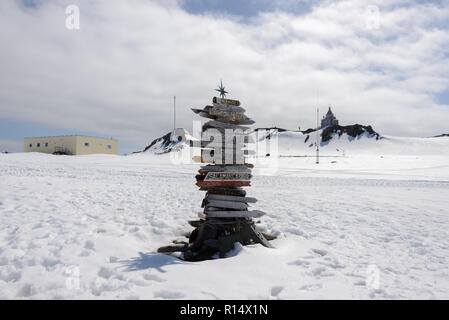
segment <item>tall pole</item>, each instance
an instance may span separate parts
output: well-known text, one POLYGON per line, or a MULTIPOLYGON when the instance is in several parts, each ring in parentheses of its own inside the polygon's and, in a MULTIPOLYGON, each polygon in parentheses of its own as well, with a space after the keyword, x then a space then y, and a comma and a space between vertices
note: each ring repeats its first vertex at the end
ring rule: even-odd
POLYGON ((174 96, 174 132, 176 129, 176 96, 174 96))
POLYGON ((317 131, 316 138, 316 164, 319 164, 319 109, 317 106, 317 128, 316 133, 317 131))

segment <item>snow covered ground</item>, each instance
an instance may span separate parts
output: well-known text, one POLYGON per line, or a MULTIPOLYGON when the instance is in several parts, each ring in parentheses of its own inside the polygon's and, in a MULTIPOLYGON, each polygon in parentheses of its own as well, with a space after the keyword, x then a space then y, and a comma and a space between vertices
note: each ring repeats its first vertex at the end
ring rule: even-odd
POLYGON ((193 229, 186 222, 197 217, 204 194, 194 184, 198 164, 172 165, 168 155, 141 154, 129 156, 57 156, 34 153, 0 154, 0 298, 5 299, 140 299, 354 299, 449 299, 449 139, 437 141, 447 146, 440 154, 426 152, 410 155, 406 153, 378 153, 358 155, 349 151, 344 158, 322 158, 319 166, 313 157, 280 158, 277 170, 257 170, 248 194, 260 200, 252 207, 268 212, 261 220, 260 227, 279 236, 274 242, 275 250, 258 245, 243 247, 237 246, 227 259, 190 263, 156 253, 158 246, 166 245, 193 229))

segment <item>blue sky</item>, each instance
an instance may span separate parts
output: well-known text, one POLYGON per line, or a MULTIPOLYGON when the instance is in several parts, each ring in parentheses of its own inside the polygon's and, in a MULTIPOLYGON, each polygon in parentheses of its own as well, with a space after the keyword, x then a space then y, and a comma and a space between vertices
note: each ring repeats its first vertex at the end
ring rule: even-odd
POLYGON ((180 1, 181 7, 188 12, 194 14, 205 14, 209 13, 216 14, 223 14, 234 15, 241 18, 242 20, 253 17, 265 12, 269 12, 277 10, 286 11, 296 14, 302 14, 310 11, 313 5, 317 5, 321 1, 317 0, 314 1, 306 0, 291 1, 287 0, 283 1, 263 0, 248 0, 244 1, 238 0, 229 0, 225 1, 219 0, 185 0, 180 1))
POLYGON ((65 9, 67 1, 26 0, 0 3, 0 25, 2 73, 0 79, 0 150, 18 151, 22 149, 24 136, 79 134, 118 138, 120 153, 127 153, 141 149, 153 139, 167 133, 172 127, 172 97, 177 94, 179 126, 191 130, 194 117, 188 108, 205 106, 214 94, 214 90, 221 78, 233 98, 240 99, 259 126, 275 124, 284 128, 313 127, 317 93, 323 110, 331 103, 342 124, 362 123, 371 125, 382 134, 406 136, 428 136, 448 132, 449 114, 449 1, 348 1, 188 0, 149 0, 95 2, 80 0, 70 2, 80 6, 81 30, 71 32, 65 28, 65 9), (380 10, 380 27, 371 31, 365 26, 367 6, 377 4, 380 10))

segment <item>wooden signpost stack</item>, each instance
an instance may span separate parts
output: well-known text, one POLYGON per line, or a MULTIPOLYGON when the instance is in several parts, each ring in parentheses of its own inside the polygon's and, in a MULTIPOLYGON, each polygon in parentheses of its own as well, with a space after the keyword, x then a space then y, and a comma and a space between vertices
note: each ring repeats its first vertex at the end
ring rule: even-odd
POLYGON ((189 221, 189 224, 195 228, 190 234, 188 242, 178 242, 174 245, 159 248, 158 252, 167 253, 179 251, 183 253, 181 258, 190 261, 199 261, 209 259, 218 254, 222 258, 233 248, 235 242, 239 242, 243 245, 259 243, 267 247, 272 247, 268 241, 275 238, 257 231, 253 219, 263 216, 264 212, 257 210, 251 210, 250 205, 256 202, 256 198, 246 197, 246 192, 242 187, 250 186, 252 164, 246 163, 246 156, 250 153, 246 148, 250 142, 247 132, 248 126, 255 122, 248 118, 238 100, 225 99, 225 88, 221 85, 219 89, 222 98, 214 97, 211 104, 202 109, 191 109, 197 114, 210 120, 202 126, 201 156, 194 160, 206 164, 201 167, 196 176, 196 185, 206 193, 201 206, 203 210, 199 215, 199 220, 189 221))

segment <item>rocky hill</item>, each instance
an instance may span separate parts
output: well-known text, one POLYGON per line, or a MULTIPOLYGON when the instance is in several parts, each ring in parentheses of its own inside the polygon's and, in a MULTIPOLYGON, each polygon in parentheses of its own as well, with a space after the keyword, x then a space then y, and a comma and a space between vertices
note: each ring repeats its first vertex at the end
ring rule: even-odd
POLYGON ((151 153, 158 154, 162 154, 181 149, 185 146, 186 141, 190 136, 186 130, 182 128, 177 128, 176 130, 169 132, 161 137, 155 139, 141 151, 135 152, 136 153, 146 152, 151 153))

